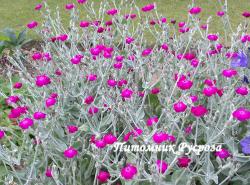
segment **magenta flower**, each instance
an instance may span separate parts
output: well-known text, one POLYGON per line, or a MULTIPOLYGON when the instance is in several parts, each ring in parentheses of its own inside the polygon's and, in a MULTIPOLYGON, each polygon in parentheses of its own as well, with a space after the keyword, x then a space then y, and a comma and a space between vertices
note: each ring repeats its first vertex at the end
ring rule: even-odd
POLYGON ((152 49, 150 48, 143 50, 142 53, 143 58, 144 57, 150 55, 152 53, 152 49))
POLYGON ((123 89, 121 93, 121 96, 124 98, 131 98, 133 94, 133 91, 130 89, 123 89))
POLYGON ((121 176, 126 180, 130 180, 134 178, 134 177, 137 173, 137 168, 131 164, 127 164, 124 168, 121 169, 121 176))
POLYGON ((194 53, 186 53, 184 56, 184 57, 186 60, 190 60, 190 61, 194 59, 196 58, 194 57, 196 57, 194 53))
POLYGON ((155 143, 157 144, 161 144, 163 142, 167 141, 168 137, 168 136, 169 135, 164 132, 156 132, 153 136, 152 138, 155 143))
POLYGON ((67 4, 65 6, 66 10, 70 10, 74 8, 76 6, 72 3, 67 4))
POLYGON ((72 134, 78 131, 78 127, 74 125, 68 125, 67 128, 68 132, 72 134))
POLYGON ((175 112, 179 113, 180 112, 185 112, 186 108, 187 110, 187 105, 183 102, 181 101, 178 102, 173 105, 173 107, 175 111, 175 112))
POLYGON ((97 107, 93 106, 89 108, 88 113, 91 115, 93 115, 99 112, 99 109, 97 107))
POLYGON ((184 132, 186 132, 184 133, 188 135, 192 133, 192 125, 188 125, 185 129, 184 132))
POLYGON ((90 23, 87 21, 81 21, 79 25, 81 28, 85 28, 89 27, 90 23))
POLYGON ((95 140, 95 143, 94 143, 97 148, 101 149, 105 147, 106 147, 107 144, 106 143, 104 140, 105 139, 98 139, 100 140, 95 140))
POLYGON ((113 16, 117 14, 118 12, 118 10, 116 9, 109 9, 111 10, 107 10, 106 13, 109 15, 113 16))
POLYGON ((123 64, 122 62, 118 62, 114 63, 113 67, 118 70, 120 70, 122 68, 123 64))
POLYGON ((207 110, 204 106, 200 105, 196 106, 193 106, 191 109, 191 114, 192 112, 193 116, 197 117, 201 117, 205 115, 205 113, 206 115, 208 111, 207 110))
POLYGON ((92 96, 87 96, 84 101, 84 103, 88 104, 89 105, 94 101, 94 97, 92 96))
POLYGON ((0 140, 4 138, 5 137, 5 133, 4 130, 0 130, 0 140))
POLYGON ((47 108, 51 107, 56 104, 57 100, 54 98, 51 97, 47 99, 46 98, 45 105, 47 108))
POLYGON ((86 76, 87 80, 90 81, 96 81, 97 77, 98 76, 94 74, 90 74, 86 76))
POLYGON ((246 11, 242 13, 242 17, 243 16, 246 18, 250 17, 250 12, 248 11, 246 11))
POLYGON ((213 41, 217 41, 218 40, 218 36, 215 34, 210 34, 207 36, 208 40, 213 41))
POLYGON ((135 39, 131 37, 127 37, 126 40, 126 41, 127 44, 131 44, 134 40, 135 39))
POLYGON ((141 135, 143 132, 143 130, 139 128, 134 128, 134 130, 132 132, 133 137, 137 137, 141 135))
POLYGON ((32 29, 38 26, 38 22, 34 21, 31 21, 31 22, 27 24, 27 27, 30 29, 32 29))
POLYGON ((194 7, 189 10, 189 13, 194 15, 198 14, 202 11, 201 7, 197 7, 199 6, 195 7, 194 7))
POLYGON ((155 5, 153 4, 149 4, 145 6, 140 9, 144 12, 148 12, 154 9, 155 7, 155 5))
POLYGON ((159 172, 160 173, 164 174, 168 167, 168 164, 163 160, 157 160, 156 162, 157 168, 159 172))
POLYGON ((217 16, 221 17, 225 15, 225 12, 223 11, 218 11, 217 14, 217 16))
POLYGON ((67 158, 74 158, 78 153, 78 152, 75 148, 71 147, 67 148, 64 152, 64 157, 67 158))
POLYGON ((218 158, 224 159, 230 157, 231 155, 227 149, 222 148, 220 151, 215 152, 215 156, 220 157, 218 158))
POLYGON ((157 118, 159 117, 155 116, 150 118, 147 120, 147 126, 152 126, 152 125, 157 123, 159 119, 157 118))
POLYGON ((87 0, 78 0, 76 1, 80 4, 83 4, 87 2, 87 0))
POLYGON ((82 61, 80 60, 84 57, 81 55, 75 55, 75 56, 70 59, 72 60, 70 60, 72 64, 78 64, 82 61))
POLYGON ((32 55, 32 59, 35 60, 41 60, 43 56, 42 53, 38 52, 36 52, 32 55))
POLYGON ((191 159, 187 157, 181 157, 176 160, 178 160, 177 165, 182 168, 184 168, 188 167, 190 162, 191 162, 191 159))
POLYGON ((112 134, 108 134, 104 135, 103 139, 106 144, 110 144, 110 145, 116 142, 117 142, 117 140, 116 136, 115 136, 112 134))
POLYGON ((46 118, 46 114, 42 112, 36 112, 33 114, 33 118, 36 120, 45 119, 46 118))
POLYGON ((236 75, 237 75, 237 71, 233 69, 226 69, 222 71, 222 75, 225 77, 230 78, 236 75))
POLYGON ((236 93, 240 95, 245 96, 248 94, 248 88, 244 86, 240 86, 242 87, 238 87, 235 91, 236 93))
POLYGON ((25 118, 19 122, 19 127, 23 129, 23 130, 27 129, 32 126, 33 126, 34 123, 32 119, 30 118, 25 118))
POLYGON ((204 93, 202 94, 208 97, 212 97, 211 96, 216 94, 218 89, 214 86, 211 86, 204 88, 202 92, 204 93))
POLYGON ((190 98, 193 103, 197 102, 198 100, 198 96, 194 95, 191 95, 190 98))
POLYGON ((193 84, 193 82, 189 80, 185 80, 187 79, 183 80, 179 80, 177 83, 178 88, 180 88, 182 90, 187 90, 191 88, 193 84))
POLYGON ((17 96, 9 96, 9 97, 5 99, 6 104, 9 105, 17 103, 19 100, 20 102, 20 98, 17 96))
POLYGON ((68 39, 68 35, 66 34, 62 34, 58 36, 57 35, 56 39, 63 42, 67 40, 68 39))
POLYGON ((20 82, 16 82, 15 84, 14 82, 13 88, 18 89, 22 88, 22 85, 24 85, 20 82))
POLYGON ((51 82, 50 78, 46 75, 40 75, 36 77, 36 84, 38 87, 42 87, 47 85, 51 83, 51 82))
POLYGON ((168 51, 168 45, 165 43, 164 43, 161 45, 161 49, 165 51, 168 51))
POLYGON ((190 62, 191 66, 193 66, 195 69, 199 64, 199 60, 195 58, 196 59, 191 60, 191 64, 190 62))
POLYGON ((250 110, 249 110, 245 108, 241 107, 239 108, 232 113, 232 114, 234 118, 240 121, 246 121, 250 119, 250 110))
POLYGON ((52 169, 51 168, 47 168, 45 172, 45 176, 48 177, 52 177, 52 169))
POLYGON ((110 176, 109 172, 105 171, 101 171, 103 170, 99 171, 98 175, 97 176, 98 181, 101 183, 106 183, 110 177, 110 176))
POLYGON ((108 79, 107 81, 107 85, 111 87, 115 87, 117 85, 117 81, 113 79, 108 79))
POLYGON ((42 8, 42 4, 37 4, 34 9, 36 10, 40 10, 42 8))
POLYGON ((151 89, 150 93, 151 91, 151 94, 159 94, 160 93, 160 89, 158 88, 155 88, 151 89))

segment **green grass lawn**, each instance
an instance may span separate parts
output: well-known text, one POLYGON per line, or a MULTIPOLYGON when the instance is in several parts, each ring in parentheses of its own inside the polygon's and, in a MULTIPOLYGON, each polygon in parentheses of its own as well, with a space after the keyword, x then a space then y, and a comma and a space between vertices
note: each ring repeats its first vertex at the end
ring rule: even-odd
MULTIPOLYGON (((7 0, 0 0, 0 13, 1 17, 0 22, 0 30, 9 27, 13 28, 18 31, 22 30, 29 21, 34 20, 41 20, 40 12, 35 12, 34 9, 35 5, 42 1, 40 0, 39 1, 33 0, 17 0, 13 1, 7 0)), ((192 0, 138 0, 139 7, 149 3, 156 2, 159 12, 165 16, 170 20, 172 17, 178 21, 185 21, 187 17, 187 6, 192 3, 192 0)), ((204 9, 201 14, 201 17, 204 23, 209 15, 213 16, 211 31, 215 32, 219 31, 219 32, 223 31, 220 19, 216 16, 216 12, 221 9, 220 4, 215 0, 195 0, 196 5, 200 6, 204 9)), ((249 0, 228 0, 229 12, 232 24, 234 28, 242 19, 241 13, 246 10, 250 11, 250 4, 249 0)), ((62 10, 63 19, 67 24, 68 17, 68 13, 63 11, 65 3, 73 2, 77 4, 75 0, 47 0, 52 10, 57 6, 62 10)), ((33 34, 29 33, 33 38, 38 38, 33 34)), ((93 1, 98 4, 99 0, 88 0, 93 1)), ((84 18, 85 11, 80 14, 84 18)), ((223 2, 225 0, 220 0, 223 2)))

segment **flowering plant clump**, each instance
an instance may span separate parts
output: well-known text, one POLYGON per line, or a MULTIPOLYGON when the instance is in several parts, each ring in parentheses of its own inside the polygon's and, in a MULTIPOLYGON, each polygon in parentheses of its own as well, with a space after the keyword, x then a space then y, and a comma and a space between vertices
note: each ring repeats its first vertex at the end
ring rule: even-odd
MULTIPOLYGON (((175 20, 169 21, 157 12, 157 4, 153 3, 140 7, 136 5, 135 0, 101 1, 99 11, 94 11, 92 1, 80 0, 65 5, 64 10, 70 17, 69 26, 63 27, 58 10, 54 14, 45 2, 33 8, 44 16, 43 23, 31 19, 26 28, 38 33, 43 38, 42 50, 27 54, 18 49, 10 59, 14 67, 9 72, 17 72, 20 78, 18 82, 13 83, 10 76, 10 96, 1 93, 10 109, 8 118, 17 124, 10 127, 0 127, 0 159, 5 173, 2 179, 6 184, 87 184, 188 184, 222 184, 227 183, 250 184, 249 172, 250 168, 250 104, 249 100, 250 54, 250 35, 241 23, 234 32, 222 34, 209 32, 210 19, 203 25, 199 16, 203 13, 201 7, 193 5, 187 9, 188 20, 175 24, 175 20), (114 151, 114 145, 119 142, 125 142, 129 145, 178 145, 184 142, 190 145, 221 145, 221 149, 214 151, 199 151, 199 155, 193 151, 188 154, 184 151, 177 153, 158 151, 114 151), (78 19, 83 10, 87 13, 85 20, 78 19), (153 38, 155 45, 148 45, 148 35, 153 38), (225 46, 223 40, 230 38, 230 46, 225 46), (24 63, 32 66, 31 72, 24 63), (19 93, 18 89, 23 89, 23 93, 19 93)), ((227 6, 223 6, 223 10, 218 10, 216 18, 221 19, 226 29, 231 26, 227 12, 227 6)), ((249 11, 242 14, 245 24, 249 19, 249 11)))

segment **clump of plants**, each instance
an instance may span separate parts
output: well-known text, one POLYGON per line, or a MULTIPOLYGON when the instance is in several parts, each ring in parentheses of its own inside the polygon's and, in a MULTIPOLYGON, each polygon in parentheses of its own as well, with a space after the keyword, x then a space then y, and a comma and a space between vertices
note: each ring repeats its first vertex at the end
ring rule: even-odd
MULTIPOLYGON (((178 23, 174 20, 168 20, 157 11, 157 4, 152 3, 138 8, 135 0, 101 1, 99 11, 94 10, 92 1, 78 0, 77 3, 66 4, 65 8, 71 19, 66 27, 62 24, 59 11, 50 10, 46 3, 37 5, 34 10, 42 12, 44 19, 40 24, 34 20, 27 24, 27 28, 36 32, 41 36, 44 42, 42 50, 31 53, 24 53, 19 49, 9 58, 19 75, 21 81, 10 84, 10 96, 1 95, 6 99, 5 103, 12 108, 7 117, 18 124, 14 128, 0 127, 0 143, 5 142, 0 148, 1 170, 6 172, 1 182, 21 184, 146 184, 177 184, 182 185, 187 184, 249 184, 250 155, 250 132, 249 128, 250 112, 249 95, 250 37, 244 23, 249 22, 250 12, 243 12, 244 24, 240 23, 236 31, 225 31, 225 35, 209 32, 209 18, 204 25, 199 17, 203 9, 193 4, 187 9, 187 21, 178 23), (128 145, 151 146, 172 145, 177 146, 184 143, 194 146, 222 146, 217 150, 209 151, 204 149, 197 154, 198 147, 190 151, 172 152, 143 150, 137 151, 128 151, 114 150, 114 146, 121 141, 128 145), (80 20, 79 15, 84 10, 87 14, 85 20, 80 20), (17 93, 17 89, 26 88, 26 94, 17 93), (223 45, 225 38, 231 41, 229 46, 223 45), (25 62, 33 67, 33 71, 27 70, 25 62), (149 46, 148 38, 152 38, 155 44, 149 46)), ((216 14, 226 29, 230 22, 226 6, 222 6, 222 10, 216 14)))

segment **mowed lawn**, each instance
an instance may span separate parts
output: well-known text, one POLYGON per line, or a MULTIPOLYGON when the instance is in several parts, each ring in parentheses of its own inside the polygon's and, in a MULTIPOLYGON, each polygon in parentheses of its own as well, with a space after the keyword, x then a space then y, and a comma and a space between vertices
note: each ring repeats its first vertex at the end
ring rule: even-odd
MULTIPOLYGON (((7 27, 12 28, 18 31, 24 29, 26 24, 30 21, 34 20, 41 21, 41 16, 39 12, 34 11, 35 4, 41 3, 42 0, 0 0, 0 30, 1 30, 7 27)), ((155 2, 160 13, 165 16, 169 20, 172 18, 177 20, 177 22, 186 20, 187 16, 188 5, 192 4, 192 0, 135 0, 138 2, 138 6, 141 7, 149 3, 155 2)), ((205 23, 208 17, 212 15, 212 19, 210 29, 211 32, 223 32, 223 26, 221 20, 216 15, 217 11, 221 10, 221 6, 217 0, 194 0, 196 5, 200 6, 203 10, 200 16, 203 23, 205 23)), ((250 11, 250 0, 228 0, 229 13, 231 22, 234 29, 243 18, 241 15, 243 11, 250 11)), ((50 6, 52 11, 58 6, 61 10, 63 18, 66 25, 68 20, 69 14, 64 9, 65 4, 74 2, 73 3, 77 4, 77 0, 47 0, 47 2, 50 6)), ((94 2, 97 4, 104 0, 87 0, 90 2, 94 2)), ((81 11, 81 17, 83 20, 86 15, 86 12, 81 11)), ((33 34, 29 33, 33 37, 37 37, 33 34)), ((225 0, 221 0, 222 4, 225 0)), ((119 0, 115 1, 119 3, 119 0)))

